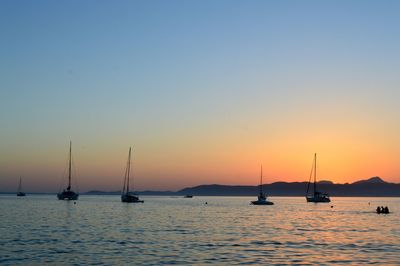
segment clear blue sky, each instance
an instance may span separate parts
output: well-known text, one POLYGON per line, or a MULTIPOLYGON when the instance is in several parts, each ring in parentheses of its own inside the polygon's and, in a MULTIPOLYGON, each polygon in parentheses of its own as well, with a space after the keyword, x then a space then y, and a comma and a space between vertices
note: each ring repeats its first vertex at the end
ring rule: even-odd
POLYGON ((270 180, 304 180, 312 154, 316 149, 337 156, 325 164, 332 167, 326 170, 324 177, 343 182, 380 174, 385 179, 400 182, 400 169, 393 157, 399 155, 400 111, 398 102, 400 98, 400 28, 400 1, 107 1, 37 1, 1 0, 0 5, 0 114, 1 133, 0 146, 0 190, 12 190, 19 175, 26 176, 27 183, 37 190, 54 190, 58 181, 69 139, 80 148, 75 149, 83 188, 119 188, 128 145, 136 145, 137 183, 139 189, 172 189, 200 183, 251 183, 255 180, 245 178, 256 174, 260 161, 272 161, 271 156, 279 157, 270 166, 270 180), (366 173, 355 157, 370 165, 375 154, 381 158, 384 153, 387 164, 378 163, 366 173), (285 161, 299 161, 297 155, 308 165, 292 163, 293 171, 278 170, 285 161), (353 169, 342 162, 332 163, 348 156, 360 166, 353 169), (316 132, 319 136, 315 142, 306 137, 316 132), (297 141, 305 145, 292 147, 288 144, 297 141), (233 167, 244 160, 243 169, 233 167), (352 142, 357 148, 348 146, 352 142))

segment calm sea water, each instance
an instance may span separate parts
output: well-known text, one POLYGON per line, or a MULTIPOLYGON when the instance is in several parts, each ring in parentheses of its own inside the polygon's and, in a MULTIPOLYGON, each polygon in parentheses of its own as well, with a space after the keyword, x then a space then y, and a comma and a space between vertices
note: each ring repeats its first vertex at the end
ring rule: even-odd
POLYGON ((143 197, 145 204, 131 204, 121 203, 119 196, 82 196, 76 203, 56 200, 56 195, 28 196, 23 198, 2 195, 0 199, 0 264, 9 265, 20 264, 24 265, 65 264, 69 265, 92 264, 168 265, 177 264, 189 265, 198 264, 234 265, 249 264, 267 265, 276 264, 349 264, 360 265, 372 263, 383 265, 400 265, 400 198, 334 198, 330 204, 320 204, 306 203, 304 198, 290 197, 270 197, 275 206, 253 206, 248 204, 255 197, 195 197, 190 199, 167 197, 143 197), (378 215, 374 211, 378 205, 390 206, 392 213, 388 215, 378 215))

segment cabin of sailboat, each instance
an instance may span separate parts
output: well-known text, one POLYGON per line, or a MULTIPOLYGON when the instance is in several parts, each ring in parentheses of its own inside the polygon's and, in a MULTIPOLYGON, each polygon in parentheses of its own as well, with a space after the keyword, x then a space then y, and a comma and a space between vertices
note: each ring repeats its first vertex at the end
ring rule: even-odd
POLYGON ((317 157, 315 152, 314 156, 313 165, 311 171, 309 180, 307 188, 306 197, 307 202, 322 203, 326 203, 330 202, 330 199, 328 194, 317 191, 317 186, 316 175, 317 165, 316 167, 317 161, 317 157), (314 175, 313 192, 312 194, 311 192, 309 196, 310 189, 311 179, 314 175))
POLYGON ((260 184, 260 192, 257 200, 255 201, 251 201, 251 204, 256 205, 273 205, 274 203, 270 201, 267 200, 267 197, 265 193, 263 193, 262 186, 262 180, 263 176, 262 171, 262 164, 261 166, 260 184))
POLYGON ((17 192, 17 196, 26 196, 26 193, 22 192, 22 179, 20 176, 19 183, 19 184, 17 192))
POLYGON ((133 184, 132 187, 132 193, 130 190, 130 178, 131 158, 131 146, 129 149, 128 159, 126 168, 125 172, 123 189, 122 192, 121 196, 121 200, 122 202, 133 203, 143 203, 144 201, 139 199, 138 195, 135 195, 133 192, 133 184))
POLYGON ((71 190, 71 182, 72 176, 71 172, 72 164, 72 142, 70 141, 69 157, 68 164, 68 184, 67 188, 63 189, 63 191, 58 193, 57 196, 59 200, 78 200, 79 194, 71 190))

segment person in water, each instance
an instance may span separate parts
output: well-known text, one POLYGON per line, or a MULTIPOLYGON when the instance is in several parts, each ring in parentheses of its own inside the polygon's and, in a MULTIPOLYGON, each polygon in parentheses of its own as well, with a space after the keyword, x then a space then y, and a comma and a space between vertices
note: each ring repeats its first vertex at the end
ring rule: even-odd
POLYGON ((377 213, 380 214, 382 213, 385 214, 391 213, 389 211, 389 209, 386 205, 386 207, 381 206, 381 207, 378 206, 376 210, 377 213))
POLYGON ((383 213, 388 214, 389 212, 389 208, 387 206, 383 209, 383 213))

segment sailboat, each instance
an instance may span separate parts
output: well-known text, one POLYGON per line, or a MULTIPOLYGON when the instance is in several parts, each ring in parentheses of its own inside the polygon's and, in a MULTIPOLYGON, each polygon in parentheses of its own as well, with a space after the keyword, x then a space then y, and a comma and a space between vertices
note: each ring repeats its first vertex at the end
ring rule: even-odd
POLYGON ((262 180, 263 176, 262 171, 262 164, 261 166, 260 184, 260 193, 257 200, 255 201, 251 201, 251 204, 256 205, 273 205, 274 203, 270 201, 267 200, 267 197, 265 193, 263 193, 262 188, 262 180))
POLYGON ((121 200, 122 202, 133 203, 143 203, 144 201, 139 199, 139 197, 132 192, 131 192, 129 187, 130 183, 130 178, 131 152, 131 148, 130 146, 129 151, 128 160, 125 172, 123 189, 122 191, 121 200))
POLYGON ((71 175, 72 157, 72 142, 70 141, 69 157, 68 166, 68 184, 67 188, 57 194, 58 199, 61 200, 78 200, 79 194, 71 190, 71 180, 72 176, 71 175))
POLYGON ((23 192, 22 191, 22 182, 21 177, 20 177, 18 189, 17 194, 17 196, 25 196, 27 195, 23 192))
POLYGON ((307 188, 306 197, 307 202, 312 202, 317 203, 321 202, 322 203, 326 203, 330 202, 329 194, 320 192, 317 191, 316 172, 316 165, 317 157, 315 152, 314 157, 313 166, 311 171, 309 180, 307 188), (311 182, 312 174, 314 174, 313 193, 314 194, 309 195, 310 187, 311 182))

